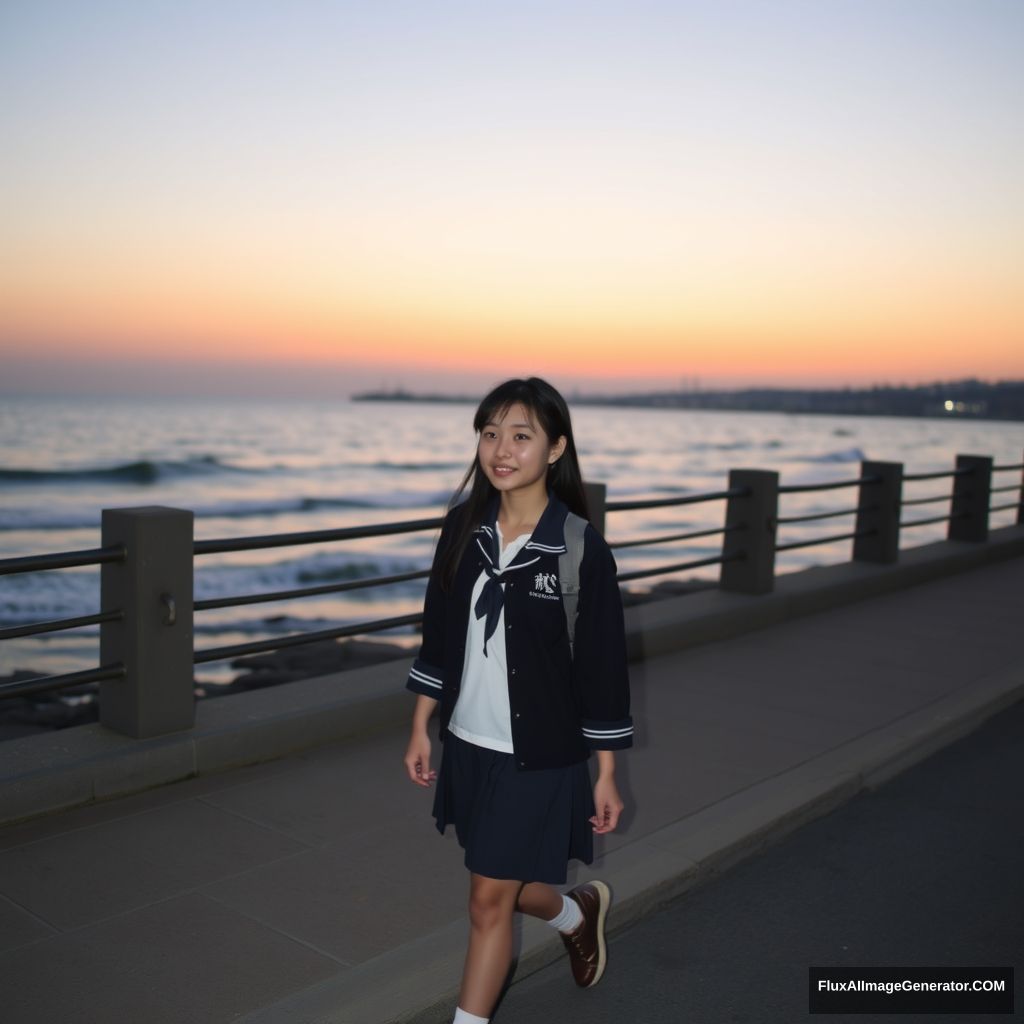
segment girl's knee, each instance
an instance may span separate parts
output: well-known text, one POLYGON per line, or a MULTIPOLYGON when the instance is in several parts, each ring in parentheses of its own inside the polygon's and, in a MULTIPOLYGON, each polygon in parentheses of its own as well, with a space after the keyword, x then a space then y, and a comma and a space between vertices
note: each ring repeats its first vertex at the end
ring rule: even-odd
POLYGON ((492 928, 511 920, 516 904, 520 883, 511 881, 492 879, 473 875, 471 883, 469 901, 469 916, 472 924, 479 928, 492 928))

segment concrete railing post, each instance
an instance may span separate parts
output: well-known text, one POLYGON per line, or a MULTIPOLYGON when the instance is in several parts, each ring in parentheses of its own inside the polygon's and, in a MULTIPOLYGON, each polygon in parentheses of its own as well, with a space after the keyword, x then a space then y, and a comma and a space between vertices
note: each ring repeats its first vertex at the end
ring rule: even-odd
POLYGON ((855 525, 856 536, 853 543, 853 560, 886 564, 898 562, 899 548, 903 463, 863 461, 861 465, 861 477, 875 479, 860 484, 855 525))
POLYGON ((1022 476, 1018 504, 1017 515, 1016 520, 1017 524, 1024 524, 1024 469, 1022 469, 1022 476))
POLYGON ((122 680, 101 683, 100 722, 110 729, 139 739, 191 728, 194 724, 193 639, 193 512, 164 507, 153 506, 102 510, 102 545, 125 545, 126 561, 104 564, 101 569, 101 607, 123 610, 123 620, 101 624, 100 664, 122 662, 127 672, 122 680))
POLYGON ((982 542, 988 540, 989 512, 993 458, 989 456, 957 455, 955 467, 959 470, 969 470, 969 472, 954 477, 951 512, 947 537, 951 540, 982 542))
POLYGON ((728 489, 743 488, 743 495, 728 498, 725 524, 727 528, 737 526, 742 527, 724 534, 722 555, 725 560, 738 553, 744 556, 734 561, 722 561, 719 586, 724 590, 753 594, 769 593, 773 590, 779 478, 776 471, 734 469, 729 472, 728 489))
POLYGON ((588 507, 590 522, 603 537, 605 532, 607 487, 606 483, 590 482, 585 482, 584 487, 588 507))

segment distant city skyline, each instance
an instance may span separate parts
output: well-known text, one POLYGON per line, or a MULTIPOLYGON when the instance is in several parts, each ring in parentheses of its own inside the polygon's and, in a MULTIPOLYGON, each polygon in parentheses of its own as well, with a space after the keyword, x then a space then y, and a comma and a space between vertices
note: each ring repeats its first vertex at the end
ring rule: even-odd
POLYGON ((889 0, 665 2, 486 5, 457 2, 365 4, 304 0, 288 6, 187 0, 171 5, 10 0, 0 12, 0 121, 6 148, 0 167, 0 392, 344 395, 369 388, 476 390, 510 374, 541 373, 569 388, 608 392, 660 387, 831 387, 1024 378, 1024 72, 1024 5, 1006 0, 889 0))

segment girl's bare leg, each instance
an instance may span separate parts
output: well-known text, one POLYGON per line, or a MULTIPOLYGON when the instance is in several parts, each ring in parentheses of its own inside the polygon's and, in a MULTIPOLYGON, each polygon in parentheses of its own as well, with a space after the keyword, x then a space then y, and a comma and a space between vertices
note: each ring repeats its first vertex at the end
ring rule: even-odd
POLYGON ((486 1018, 490 1017, 509 972, 512 958, 513 920, 517 897, 522 883, 514 880, 501 880, 471 873, 469 906, 470 934, 458 1006, 467 1012, 486 1018))
POLYGON ((523 913, 546 921, 550 921, 562 912, 563 904, 562 895, 553 886, 539 882, 531 882, 523 885, 519 893, 516 908, 523 913))

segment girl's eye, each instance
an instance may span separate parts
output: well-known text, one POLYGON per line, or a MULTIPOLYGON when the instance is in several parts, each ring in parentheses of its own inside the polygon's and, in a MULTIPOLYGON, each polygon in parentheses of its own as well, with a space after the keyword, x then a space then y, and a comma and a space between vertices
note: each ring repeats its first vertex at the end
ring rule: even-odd
POLYGON ((529 435, 520 433, 515 435, 516 440, 525 441, 529 440, 529 435))

